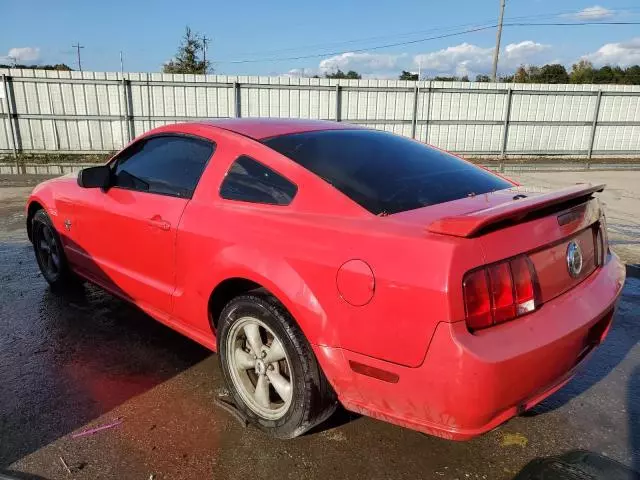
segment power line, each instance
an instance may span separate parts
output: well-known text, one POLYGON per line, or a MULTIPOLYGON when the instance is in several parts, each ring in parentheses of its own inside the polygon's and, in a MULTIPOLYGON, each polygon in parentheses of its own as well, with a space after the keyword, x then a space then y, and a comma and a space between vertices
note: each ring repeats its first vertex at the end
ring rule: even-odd
POLYGON ((76 48, 77 54, 78 71, 82 72, 81 59, 80 49, 84 48, 78 41, 77 44, 71 46, 74 48, 76 48))
MULTIPOLYGON (((391 43, 369 47, 347 50, 287 57, 276 57, 259 59, 249 59, 212 62, 218 64, 239 64, 269 62, 285 61, 335 56, 347 53, 357 53, 378 50, 393 47, 421 43, 433 40, 452 37, 459 36, 495 28, 498 24, 487 25, 455 32, 408 41, 391 43)), ((593 22, 511 22, 502 24, 506 27, 541 26, 577 26, 600 25, 640 25, 640 22, 618 22, 612 21, 606 22, 600 21, 593 22)))
POLYGON ((640 22, 618 21, 592 21, 590 22, 542 22, 538 23, 530 22, 522 23, 512 22, 503 24, 506 26, 582 26, 605 25, 640 25, 640 22))
MULTIPOLYGON (((462 28, 472 28, 484 26, 495 23, 495 19, 490 19, 480 22, 468 23, 408 32, 392 34, 329 42, 298 46, 281 49, 237 53, 237 55, 267 55, 288 52, 292 52, 304 50, 313 50, 323 47, 333 47, 350 44, 358 43, 362 43, 375 40, 394 39, 438 32, 456 30, 462 28)), ((505 20, 512 21, 519 21, 533 19, 541 19, 572 15, 577 15, 579 12, 575 10, 563 10, 551 13, 506 17, 505 20)), ((613 12, 623 12, 640 11, 640 7, 611 7, 613 12)))
POLYGON ((355 53, 376 50, 398 46, 413 44, 438 39, 452 37, 495 28, 498 24, 493 24, 491 25, 485 26, 447 34, 409 41, 393 43, 364 48, 345 51, 333 52, 328 52, 317 54, 278 58, 258 59, 252 59, 229 61, 219 61, 214 63, 236 64, 275 61, 296 60, 310 58, 318 58, 339 55, 345 53, 355 53))

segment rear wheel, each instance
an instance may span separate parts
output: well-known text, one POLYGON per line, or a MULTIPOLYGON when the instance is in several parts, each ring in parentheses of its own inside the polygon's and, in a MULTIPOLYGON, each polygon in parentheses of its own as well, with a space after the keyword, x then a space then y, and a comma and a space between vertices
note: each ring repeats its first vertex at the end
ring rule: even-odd
POLYGON ((60 238, 47 213, 43 210, 39 210, 34 215, 32 221, 32 242, 38 265, 42 274, 45 279, 52 287, 62 289, 77 285, 77 280, 70 270, 61 243, 60 238))
POLYGON ((261 429, 279 438, 292 438, 298 436, 329 417, 336 408, 337 403, 332 389, 319 367, 309 344, 285 309, 272 296, 260 294, 238 296, 227 305, 221 314, 218 331, 218 350, 224 378, 237 406, 247 419, 261 429))

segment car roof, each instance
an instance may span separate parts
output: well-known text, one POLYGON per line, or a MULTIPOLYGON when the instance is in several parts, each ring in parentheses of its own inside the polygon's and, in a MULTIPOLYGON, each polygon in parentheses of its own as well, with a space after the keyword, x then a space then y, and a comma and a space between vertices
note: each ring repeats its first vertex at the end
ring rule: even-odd
POLYGON ((299 119, 277 118, 228 118, 224 119, 215 119, 200 121, 195 123, 221 128, 257 140, 263 140, 272 137, 289 134, 325 130, 356 129, 363 128, 356 125, 323 120, 299 119))

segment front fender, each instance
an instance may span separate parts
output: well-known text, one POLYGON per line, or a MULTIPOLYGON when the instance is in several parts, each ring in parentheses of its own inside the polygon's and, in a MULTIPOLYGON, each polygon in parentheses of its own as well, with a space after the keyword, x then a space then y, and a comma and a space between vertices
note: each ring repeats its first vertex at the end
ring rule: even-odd
POLYGON ((46 211, 57 230, 59 230, 57 209, 55 207, 55 201, 51 189, 45 187, 45 186, 41 184, 36 186, 28 198, 25 207, 26 228, 29 241, 32 241, 31 232, 31 220, 36 211, 41 207, 46 211))

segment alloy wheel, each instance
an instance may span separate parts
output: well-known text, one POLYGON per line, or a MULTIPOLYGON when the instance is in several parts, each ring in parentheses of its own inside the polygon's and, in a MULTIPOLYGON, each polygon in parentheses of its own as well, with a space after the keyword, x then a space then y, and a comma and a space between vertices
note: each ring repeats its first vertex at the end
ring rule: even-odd
POLYGON ((267 420, 277 420, 283 417, 291 405, 293 394, 293 372, 290 361, 281 341, 266 324, 254 317, 241 317, 233 324, 227 338, 226 354, 232 381, 238 393, 247 406, 257 415, 267 420))
POLYGON ((36 249, 40 265, 46 275, 52 278, 56 278, 60 274, 61 262, 60 249, 57 241, 51 229, 48 225, 41 224, 39 230, 39 234, 36 238, 36 249))

